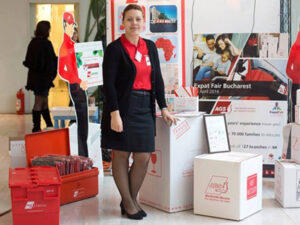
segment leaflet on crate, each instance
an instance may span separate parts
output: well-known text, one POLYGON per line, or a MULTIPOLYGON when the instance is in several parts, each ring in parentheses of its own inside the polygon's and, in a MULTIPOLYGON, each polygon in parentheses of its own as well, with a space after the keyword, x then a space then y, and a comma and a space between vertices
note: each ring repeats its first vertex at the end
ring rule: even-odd
POLYGON ((264 154, 264 164, 274 164, 274 159, 281 159, 282 147, 282 128, 287 122, 287 117, 288 79, 285 72, 287 62, 288 52, 284 49, 288 49, 288 34, 279 33, 273 34, 263 34, 236 33, 232 34, 196 34, 194 37, 194 67, 192 81, 194 86, 199 87, 199 110, 214 114, 225 113, 228 125, 229 137, 232 151, 238 151, 264 154))
POLYGON ((165 88, 166 93, 170 93, 179 86, 185 83, 184 53, 183 44, 184 46, 184 39, 182 38, 184 35, 184 18, 181 11, 184 9, 184 1, 180 0, 164 0, 160 1, 138 0, 115 0, 110 2, 111 11, 115 13, 111 13, 112 16, 109 22, 111 22, 111 29, 108 30, 109 40, 115 40, 125 32, 122 22, 122 13, 127 4, 134 3, 139 4, 144 12, 145 25, 142 31, 141 36, 144 38, 152 40, 155 44, 158 50, 159 58, 161 65, 161 69, 166 89, 165 88))
POLYGON ((90 87, 101 85, 103 84, 102 68, 103 56, 103 52, 102 43, 101 41, 97 41, 95 42, 76 43, 75 46, 74 44, 78 72, 79 78, 87 81, 87 86, 90 87))

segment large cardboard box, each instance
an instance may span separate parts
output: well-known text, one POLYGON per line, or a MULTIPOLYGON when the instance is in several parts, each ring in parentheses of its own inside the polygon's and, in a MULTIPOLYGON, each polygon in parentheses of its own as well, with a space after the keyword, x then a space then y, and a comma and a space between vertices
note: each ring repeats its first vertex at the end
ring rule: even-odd
POLYGON ((292 125, 291 134, 291 160, 295 161, 296 163, 300 164, 300 124, 293 123, 292 125))
POLYGON ((176 126, 169 127, 163 120, 162 118, 157 118, 156 123, 156 136, 155 140, 156 150, 152 155, 145 180, 141 188, 139 199, 143 203, 168 212, 175 212, 190 209, 193 207, 193 158, 200 154, 208 152, 203 120, 203 113, 198 113, 191 117, 178 115, 179 121, 176 126))
POLYGON ((300 165, 290 160, 276 160, 275 163, 275 197, 278 202, 284 207, 300 207, 300 165))
POLYGON ((221 153, 198 156, 194 158, 194 213, 209 216, 235 220, 241 220, 262 209, 262 156, 255 154, 236 152, 230 152, 226 153, 221 153))
MULTIPOLYGON (((99 172, 99 177, 104 177, 103 167, 102 154, 100 144, 100 124, 90 122, 89 124, 88 135, 88 141, 87 139, 89 158, 93 159, 93 165, 98 168, 99 172)), ((78 155, 78 150, 77 129, 77 125, 78 124, 74 123, 69 127, 70 147, 70 154, 73 155, 78 155)))
POLYGON ((22 137, 9 137, 9 141, 10 159, 10 168, 14 169, 15 168, 22 168, 27 167, 27 163, 25 147, 25 140, 24 136, 22 137))

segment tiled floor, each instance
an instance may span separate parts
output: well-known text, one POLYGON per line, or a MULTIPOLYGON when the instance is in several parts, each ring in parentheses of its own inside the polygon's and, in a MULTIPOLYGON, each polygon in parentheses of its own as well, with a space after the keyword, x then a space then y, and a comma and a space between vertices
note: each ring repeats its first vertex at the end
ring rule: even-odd
MULTIPOLYGON (((239 222, 220 219, 194 215, 192 210, 171 214, 146 206, 142 206, 149 215, 141 221, 133 221, 120 216, 119 204, 120 198, 111 176, 107 176, 99 181, 99 196, 63 206, 60 209, 60 225, 98 225, 102 224, 108 225, 125 224, 147 224, 151 225, 162 224, 166 225, 171 224, 202 224, 206 225, 225 224, 258 225, 300 225, 300 209, 283 209, 274 199, 274 179, 264 179, 263 185, 263 210, 239 222)), ((10 195, 7 182, 8 178, 8 167, 9 163, 8 146, 8 136, 19 136, 31 130, 31 119, 30 115, 23 116, 11 115, 0 115, 0 152, 0 174, 1 178, 0 183, 0 213, 10 208, 10 195)), ((12 214, 8 213, 0 218, 0 225, 12 225, 12 214)))

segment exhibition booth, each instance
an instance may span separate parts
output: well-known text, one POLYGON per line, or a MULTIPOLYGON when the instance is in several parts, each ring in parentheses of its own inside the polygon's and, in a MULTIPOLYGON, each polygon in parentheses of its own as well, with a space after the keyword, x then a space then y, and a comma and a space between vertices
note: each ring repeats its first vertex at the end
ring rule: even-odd
MULTIPOLYGON (((140 0, 125 0, 97 1, 91 0, 86 28, 89 34, 93 34, 90 24, 101 30, 105 28, 99 25, 103 18, 94 14, 92 6, 106 8, 106 41, 102 40, 96 35, 74 45, 72 50, 80 79, 86 80, 87 90, 84 94, 83 110, 77 107, 78 100, 72 93, 70 82, 65 74, 70 62, 63 58, 61 50, 58 55, 60 80, 70 84, 70 97, 74 106, 55 106, 50 109, 55 125, 54 130, 47 130, 9 139, 11 163, 9 173, 9 185, 11 192, 13 225, 59 225, 60 206, 87 199, 101 198, 105 191, 100 182, 111 176, 111 149, 101 148, 101 121, 103 97, 100 88, 103 84, 102 64, 107 44, 121 37, 125 29, 122 22, 122 13, 127 4, 138 4, 142 6, 145 22, 141 36, 152 41, 158 50, 161 71, 165 86, 165 94, 168 111, 178 119, 177 124, 167 125, 156 104, 156 121, 155 152, 151 153, 147 172, 138 197, 140 203, 168 213, 175 213, 187 210, 193 210, 194 217, 205 216, 239 221, 252 216, 263 209, 263 182, 266 177, 274 182, 274 197, 283 208, 300 207, 300 91, 294 90, 297 47, 295 25, 290 10, 290 1, 238 0, 211 1, 201 0, 168 0, 164 1, 140 0), (96 103, 89 103, 89 89, 97 94, 96 103), (109 154, 109 160, 105 162, 105 154, 109 154), (295 49, 292 57, 291 49, 295 49)), ((61 16, 64 20, 73 19, 73 15, 62 12, 61 16)), ((69 35, 65 29, 63 35, 69 35)))

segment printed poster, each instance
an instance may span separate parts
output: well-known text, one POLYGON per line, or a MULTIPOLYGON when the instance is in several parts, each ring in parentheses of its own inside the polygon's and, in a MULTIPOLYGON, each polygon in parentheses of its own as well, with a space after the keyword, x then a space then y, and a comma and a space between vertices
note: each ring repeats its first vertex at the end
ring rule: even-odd
POLYGON ((275 159, 281 159, 282 149, 282 128, 287 123, 288 95, 288 79, 285 72, 288 55, 288 34, 260 34, 235 33, 231 34, 194 34, 193 59, 194 64, 193 75, 193 85, 199 88, 199 110, 212 114, 226 114, 230 142, 232 151, 255 153, 263 154, 263 163, 269 165, 274 165, 275 159))
POLYGON ((95 42, 76 43, 75 46, 74 44, 77 66, 79 77, 82 80, 86 80, 87 82, 87 86, 90 87, 101 85, 103 84, 102 67, 103 57, 104 55, 101 41, 97 41, 95 42))
POLYGON ((184 38, 184 15, 181 13, 184 12, 184 0, 164 0, 160 1, 154 0, 112 0, 111 3, 111 40, 115 40, 121 36, 125 32, 122 23, 123 14, 122 13, 127 4, 139 4, 144 12, 145 25, 142 31, 141 36, 144 38, 152 40, 155 44, 157 48, 161 65, 161 69, 165 85, 165 92, 170 93, 181 85, 185 86, 185 73, 184 38))

